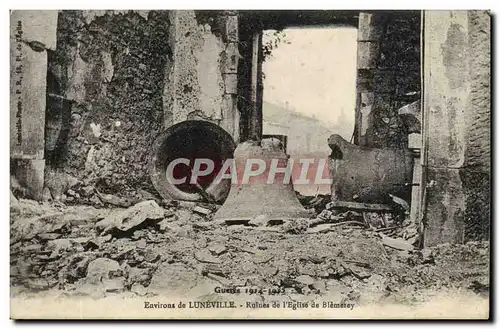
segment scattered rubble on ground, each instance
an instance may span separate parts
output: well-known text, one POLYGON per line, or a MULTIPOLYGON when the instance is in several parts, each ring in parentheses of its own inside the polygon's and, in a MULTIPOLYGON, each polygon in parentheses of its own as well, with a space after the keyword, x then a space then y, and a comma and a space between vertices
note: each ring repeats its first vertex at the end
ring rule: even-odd
POLYGON ((250 297, 258 301, 276 299, 304 301, 319 295, 334 297, 341 301, 372 302, 382 298, 402 298, 418 290, 444 287, 468 289, 479 294, 487 294, 489 287, 489 244, 485 242, 471 242, 464 245, 444 245, 422 250, 416 248, 417 229, 415 225, 392 214, 378 212, 340 211, 329 206, 329 196, 304 197, 300 198, 305 207, 315 210, 316 216, 270 226, 267 219, 257 218, 243 226, 211 221, 218 205, 199 203, 155 200, 154 196, 143 193, 149 200, 138 199, 134 204, 126 208, 119 206, 66 205, 62 203, 41 203, 17 198, 11 204, 11 285, 15 291, 27 293, 49 290, 56 290, 67 296, 90 296, 94 298, 117 294, 128 296, 153 296, 166 291, 197 295, 203 299, 218 298, 214 291, 215 287, 252 289, 255 293, 250 297))

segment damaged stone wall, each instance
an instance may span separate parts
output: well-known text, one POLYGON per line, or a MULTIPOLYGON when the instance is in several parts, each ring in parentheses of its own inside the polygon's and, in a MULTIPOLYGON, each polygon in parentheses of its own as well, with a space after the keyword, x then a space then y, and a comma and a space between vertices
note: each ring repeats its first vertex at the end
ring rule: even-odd
POLYGON ((129 194, 140 188, 154 192, 149 178, 148 159, 154 140, 163 129, 186 120, 205 120, 221 126, 236 139, 239 121, 236 107, 237 39, 237 16, 235 12, 208 11, 60 11, 57 34, 58 48, 49 56, 49 97, 46 146, 51 169, 48 173, 47 185, 53 195, 57 188, 51 185, 62 175, 52 173, 62 172, 74 176, 86 186, 93 186, 103 193, 129 194))
POLYGON ((434 245, 445 242, 460 243, 470 240, 488 239, 490 224, 490 129, 490 14, 484 11, 456 11, 450 12, 430 11, 426 13, 424 68, 425 85, 424 104, 424 145, 427 149, 428 158, 425 169, 427 190, 425 219, 426 227, 424 240, 426 245, 434 245))
POLYGON ((356 138, 355 143, 359 145, 380 148, 406 148, 408 144, 408 130, 404 123, 398 115, 399 108, 420 98, 420 12, 416 11, 360 13, 358 32, 358 105, 356 111, 356 138))
MULTIPOLYGON (((147 159, 150 145, 163 126, 162 98, 165 66, 171 59, 172 55, 167 42, 169 25, 168 12, 162 11, 139 12, 127 11, 60 11, 57 32, 58 46, 49 63, 49 70, 63 96, 67 100, 66 105, 47 107, 49 118, 59 118, 58 122, 62 128, 69 127, 66 139, 58 142, 51 157, 51 167, 59 169, 78 178, 86 185, 94 185, 103 191, 123 191, 123 187, 140 187, 148 184, 147 159)), ((48 120, 47 126, 58 126, 48 120)))
POLYGON ((221 126, 236 140, 238 140, 239 128, 239 114, 236 107, 237 66, 239 57, 238 50, 238 20, 237 13, 233 11, 173 11, 170 17, 172 22, 170 35, 175 37, 170 39, 170 44, 173 51, 173 64, 168 68, 164 93, 165 125, 169 126, 187 120, 205 120, 221 126))
POLYGON ((464 169, 460 172, 467 200, 467 206, 465 212, 465 240, 489 239, 490 219, 491 193, 490 189, 491 183, 491 121, 490 117, 491 103, 491 18, 489 13, 485 11, 470 11, 468 23, 469 35, 469 48, 471 53, 469 67, 471 78, 471 92, 470 96, 471 110, 470 126, 465 156, 466 160, 464 169))
POLYGON ((11 192, 19 196, 41 200, 43 195, 45 162, 44 144, 47 71, 48 53, 56 48, 57 11, 49 10, 30 11, 26 10, 11 10, 10 15, 10 158, 11 192))

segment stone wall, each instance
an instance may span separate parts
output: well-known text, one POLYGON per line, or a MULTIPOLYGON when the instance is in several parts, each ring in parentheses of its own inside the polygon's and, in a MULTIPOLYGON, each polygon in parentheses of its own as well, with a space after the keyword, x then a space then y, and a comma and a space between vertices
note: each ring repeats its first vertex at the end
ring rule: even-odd
POLYGON ((18 197, 26 197, 41 200, 43 195, 45 162, 44 145, 47 69, 48 55, 56 46, 57 11, 47 10, 11 10, 10 15, 10 149, 11 188, 18 197))
POLYGON ((357 84, 358 98, 355 143, 364 146, 380 148, 406 148, 408 141, 408 131, 398 114, 399 108, 420 98, 420 11, 401 12, 392 12, 360 13, 358 32, 358 80, 357 84))
POLYGON ((490 15, 484 11, 469 11, 469 46, 471 53, 470 63, 469 68, 472 79, 471 84, 471 102, 472 108, 471 127, 468 138, 467 159, 467 166, 474 167, 486 171, 490 171, 491 148, 490 139, 491 124, 490 120, 491 76, 491 69, 490 65, 491 57, 491 36, 490 15))
POLYGON ((470 11, 468 23, 469 35, 469 47, 471 54, 469 67, 471 78, 471 116, 469 124, 467 143, 465 167, 461 173, 467 199, 467 207, 465 213, 465 240, 471 240, 488 239, 491 219, 491 170, 491 68, 491 17, 487 11, 470 11))
POLYGON ((424 147, 427 154, 424 183, 427 187, 427 198, 425 206, 425 221, 426 227, 424 239, 425 244, 429 246, 447 242, 460 243, 468 240, 489 239, 491 197, 490 192, 490 46, 490 15, 483 11, 426 11, 424 67, 425 84, 424 103, 424 147))
POLYGON ((166 82, 164 92, 165 125, 169 126, 185 120, 205 120, 221 126, 237 140, 239 135, 239 114, 236 107, 236 97, 237 67, 239 58, 238 49, 238 20, 237 13, 232 11, 176 11, 171 13, 170 45, 173 52, 173 60, 166 73, 166 82))
MULTIPOLYGON (((57 32, 58 46, 49 63, 49 69, 55 80, 53 88, 70 101, 63 106, 53 101, 46 114, 61 124, 62 131, 69 126, 67 135, 62 137, 49 160, 52 168, 59 168, 83 181, 85 185, 94 185, 104 192, 122 187, 144 186, 148 182, 147 159, 150 145, 163 126, 163 115, 162 100, 165 64, 173 59, 168 43, 168 12, 160 11, 140 12, 70 11, 60 11, 57 32)), ((48 121, 46 126, 53 127, 58 125, 48 121)))
POLYGON ((237 110, 233 102, 236 68, 230 61, 237 62, 231 47, 237 41, 227 25, 237 20, 236 16, 219 12, 170 11, 60 11, 57 32, 58 47, 49 58, 49 81, 48 92, 63 98, 49 96, 46 147, 49 151, 47 157, 52 171, 61 171, 76 177, 85 185, 91 185, 106 193, 126 194, 140 188, 154 192, 149 178, 148 159, 154 140, 163 129, 184 120, 206 120, 220 125, 234 136, 238 126, 237 110))

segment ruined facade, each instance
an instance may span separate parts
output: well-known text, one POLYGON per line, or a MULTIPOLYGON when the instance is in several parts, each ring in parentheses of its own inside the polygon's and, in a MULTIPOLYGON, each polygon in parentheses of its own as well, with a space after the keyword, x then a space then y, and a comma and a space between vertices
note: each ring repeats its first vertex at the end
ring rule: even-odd
POLYGON ((38 191, 32 196, 40 200, 44 184, 55 198, 65 174, 73 177, 85 186, 92 186, 105 193, 134 194, 139 187, 155 193, 149 177, 149 157, 154 140, 163 130, 186 120, 204 120, 221 127, 237 142, 259 138, 262 134, 261 30, 305 25, 344 24, 358 27, 358 104, 356 110, 355 144, 376 148, 406 149, 410 146, 408 126, 397 113, 400 108, 418 100, 422 101, 421 133, 415 147, 421 149, 421 157, 415 161, 424 170, 417 182, 421 188, 416 198, 422 210, 416 216, 428 226, 427 240, 431 244, 486 238, 489 233, 490 171, 490 15, 485 12, 463 12, 446 19, 430 12, 423 18, 421 11, 363 13, 358 11, 297 13, 214 11, 61 11, 50 13, 52 20, 42 19, 52 38, 48 40, 37 36, 37 26, 25 27, 24 39, 41 43, 40 51, 24 43, 20 46, 31 81, 37 81, 35 87, 29 85, 30 95, 24 92, 25 116, 31 118, 24 135, 31 136, 14 147, 11 157, 17 162, 25 182, 36 182, 38 191), (34 179, 45 171, 45 179, 34 179), (436 63, 443 71, 434 71, 436 63))
POLYGON ((101 13, 77 11, 63 11, 59 13, 57 33, 58 46, 49 60, 49 72, 53 79, 49 91, 67 100, 63 106, 59 106, 58 99, 50 99, 47 115, 48 137, 59 141, 52 148, 53 157, 48 165, 53 170, 60 169, 86 182, 104 190, 136 185, 141 186, 147 181, 147 158, 151 142, 163 127, 163 97, 166 65, 172 62, 172 51, 168 42, 169 21, 167 12, 135 13, 101 13), (69 126, 68 134, 60 134, 61 130, 69 126))
POLYGON ((359 18, 358 35, 358 72, 357 83, 358 103, 356 109, 356 122, 355 143, 359 145, 378 148, 398 148, 402 149, 408 147, 408 128, 398 114, 399 108, 420 99, 421 80, 420 63, 420 33, 421 11, 404 11, 402 12, 391 12, 361 13, 359 18))
POLYGON ((490 104, 490 16, 486 11, 438 12, 428 12, 368 13, 360 15, 358 38, 358 100, 356 130, 357 144, 370 147, 383 148, 416 149, 412 206, 415 210, 415 219, 423 221, 426 245, 433 245, 443 242, 462 242, 472 239, 487 239, 489 235, 490 211, 490 104), (409 120, 398 114, 400 107, 421 101, 423 113, 409 120), (412 120, 419 120, 420 130, 412 129, 412 120))
POLYGON ((236 16, 209 13, 153 11, 61 11, 58 20, 57 35, 58 47, 49 57, 50 92, 66 99, 62 106, 58 98, 53 99, 47 112, 48 139, 59 140, 51 146, 54 157, 49 165, 53 169, 60 169, 104 191, 122 190, 138 186, 149 187, 148 157, 152 143, 163 128, 187 120, 206 120, 223 127, 237 140, 237 118, 233 100, 235 93, 236 62, 235 58, 237 34, 236 16), (72 128, 65 134, 60 133, 68 126, 72 128))

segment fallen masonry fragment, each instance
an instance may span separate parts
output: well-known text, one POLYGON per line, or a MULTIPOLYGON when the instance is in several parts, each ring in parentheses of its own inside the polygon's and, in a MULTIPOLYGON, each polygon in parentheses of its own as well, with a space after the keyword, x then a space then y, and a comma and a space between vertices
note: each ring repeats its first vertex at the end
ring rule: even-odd
POLYGON ((158 222, 165 217, 165 212, 154 200, 141 202, 117 214, 112 214, 96 224, 102 231, 101 235, 104 235, 111 231, 116 230, 120 231, 124 233, 129 233, 134 230, 138 229, 142 225, 148 225, 148 221, 158 222))

